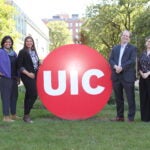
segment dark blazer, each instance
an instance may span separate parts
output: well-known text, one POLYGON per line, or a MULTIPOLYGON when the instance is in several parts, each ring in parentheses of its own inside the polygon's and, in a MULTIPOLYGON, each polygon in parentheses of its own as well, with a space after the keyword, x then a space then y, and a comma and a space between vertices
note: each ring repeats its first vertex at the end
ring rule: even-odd
MULTIPOLYGON (((29 50, 25 50, 23 49, 19 51, 17 62, 18 69, 21 70, 23 68, 25 68, 27 71, 35 73, 36 71, 34 68, 32 60, 28 51, 29 50)), ((39 66, 39 61, 38 64, 39 66)))
POLYGON ((109 61, 112 69, 112 80, 115 81, 119 79, 121 79, 128 82, 134 82, 136 79, 135 63, 136 61, 137 49, 136 47, 130 44, 127 44, 122 57, 121 64, 122 68, 123 68, 122 72, 118 74, 115 72, 114 65, 118 65, 119 57, 121 46, 122 45, 118 45, 114 47, 113 47, 110 57, 109 61))

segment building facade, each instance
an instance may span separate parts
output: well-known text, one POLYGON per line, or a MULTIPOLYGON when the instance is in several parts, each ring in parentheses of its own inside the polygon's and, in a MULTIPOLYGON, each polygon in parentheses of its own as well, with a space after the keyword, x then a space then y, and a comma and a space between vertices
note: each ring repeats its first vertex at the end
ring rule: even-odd
POLYGON ((68 14, 60 14, 58 15, 53 16, 51 19, 43 19, 44 22, 47 23, 51 21, 65 21, 68 25, 68 29, 70 30, 72 37, 73 42, 75 43, 79 43, 80 41, 80 29, 83 23, 83 21, 81 18, 80 19, 78 14, 72 14, 72 15, 70 18, 68 14))
POLYGON ((24 40, 25 37, 29 35, 33 37, 38 54, 41 60, 42 59, 46 57, 49 52, 49 42, 50 44, 49 35, 49 30, 47 26, 45 25, 41 19, 27 15, 27 14, 23 8, 21 6, 18 0, 6 0, 7 2, 8 3, 14 7, 17 11, 17 15, 14 16, 14 17, 16 24, 16 30, 19 32, 20 36, 20 37, 16 45, 17 46, 16 48, 18 52, 23 46, 24 40))
POLYGON ((72 17, 67 19, 66 22, 68 23, 68 27, 72 34, 72 38, 74 42, 75 43, 79 43, 80 41, 80 29, 83 23, 84 22, 80 19, 78 14, 72 14, 72 17))

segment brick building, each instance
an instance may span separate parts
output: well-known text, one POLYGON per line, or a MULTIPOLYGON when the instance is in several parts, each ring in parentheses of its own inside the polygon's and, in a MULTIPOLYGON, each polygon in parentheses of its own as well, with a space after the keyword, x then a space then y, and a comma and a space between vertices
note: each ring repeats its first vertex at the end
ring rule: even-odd
POLYGON ((68 29, 70 30, 72 37, 73 42, 75 43, 79 43, 80 39, 80 29, 83 23, 83 21, 81 18, 80 19, 78 14, 72 14, 70 18, 68 14, 59 14, 54 16, 50 19, 43 19, 44 22, 47 23, 51 21, 65 21, 68 25, 68 29))

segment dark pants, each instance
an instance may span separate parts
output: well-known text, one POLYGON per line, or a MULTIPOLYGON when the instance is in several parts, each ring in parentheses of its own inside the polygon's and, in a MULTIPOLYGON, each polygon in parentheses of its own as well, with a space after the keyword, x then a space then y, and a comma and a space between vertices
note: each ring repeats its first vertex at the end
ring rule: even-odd
POLYGON ((12 86, 11 95, 10 108, 10 112, 13 116, 14 115, 16 114, 16 110, 18 95, 18 87, 17 80, 13 79, 11 79, 12 81, 12 86))
POLYGON ((150 121, 150 78, 144 79, 141 77, 139 83, 140 100, 140 104, 141 118, 142 121, 150 121))
POLYGON ((16 80, 3 77, 0 77, 0 90, 2 102, 3 115, 5 116, 9 116, 11 112, 12 115, 16 114, 16 107, 18 95, 18 87, 17 82, 16 80))
POLYGON ((116 99, 117 115, 117 117, 124 118, 124 97, 123 92, 124 94, 123 90, 124 90, 127 98, 128 106, 128 119, 130 120, 134 120, 136 107, 135 102, 134 84, 134 82, 130 83, 131 82, 126 82, 122 80, 118 81, 120 80, 118 80, 114 82, 113 85, 115 95, 116 99))
POLYGON ((33 105, 35 102, 37 98, 37 92, 36 83, 36 79, 32 79, 28 77, 24 76, 21 77, 21 78, 25 87, 26 91, 25 93, 24 106, 24 115, 28 115, 30 112, 33 106, 33 105))

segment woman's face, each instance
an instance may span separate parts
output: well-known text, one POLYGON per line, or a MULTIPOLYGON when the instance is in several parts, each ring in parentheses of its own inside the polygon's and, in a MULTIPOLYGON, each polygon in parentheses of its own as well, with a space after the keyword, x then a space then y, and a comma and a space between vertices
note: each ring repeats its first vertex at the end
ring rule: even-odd
POLYGON ((146 42, 146 46, 149 50, 150 48, 150 40, 149 38, 146 42))
POLYGON ((32 39, 27 39, 25 43, 26 47, 29 49, 31 49, 33 45, 33 43, 32 39))
POLYGON ((7 39, 4 44, 3 46, 4 48, 9 50, 12 46, 12 43, 10 39, 7 39))

